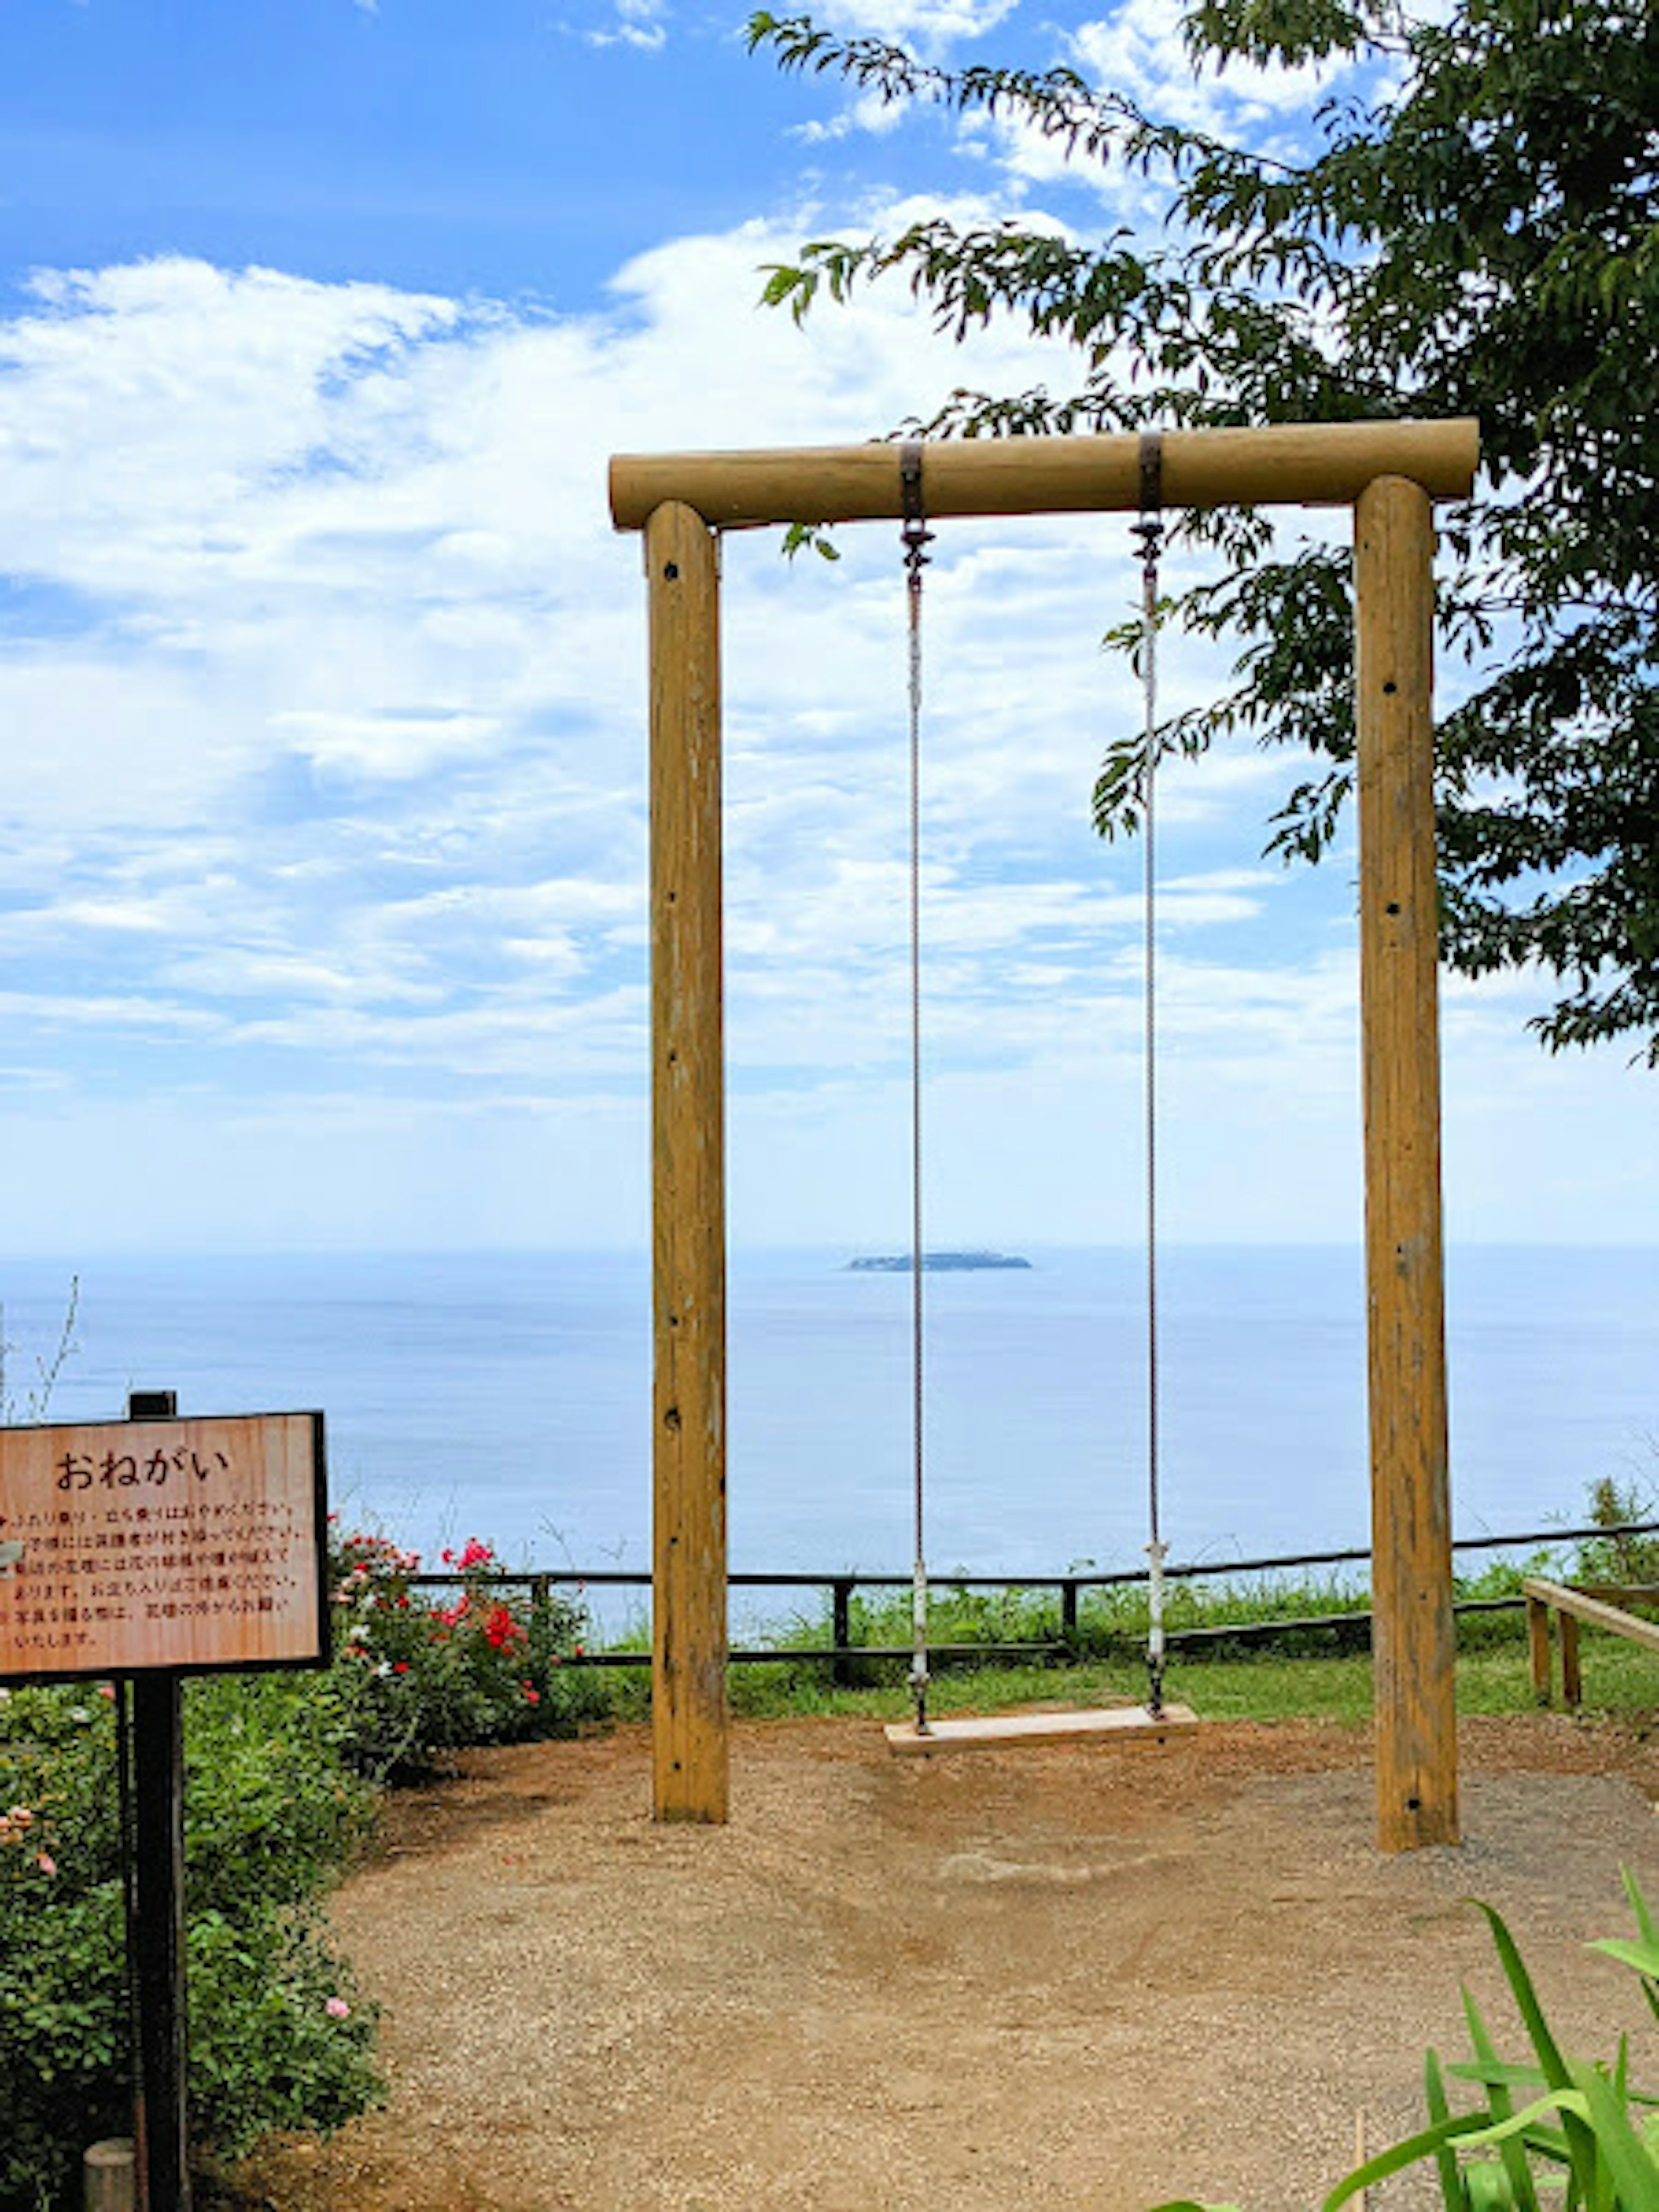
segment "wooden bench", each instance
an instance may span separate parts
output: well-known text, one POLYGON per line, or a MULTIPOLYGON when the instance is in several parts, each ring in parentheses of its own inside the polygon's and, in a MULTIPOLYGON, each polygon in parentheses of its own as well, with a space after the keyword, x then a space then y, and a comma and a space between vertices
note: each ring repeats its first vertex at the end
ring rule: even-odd
POLYGON ((1659 1653, 1659 1623, 1638 1617, 1627 1609, 1632 1604, 1659 1604, 1659 1585, 1593 1585, 1583 1588, 1569 1587, 1536 1577, 1527 1577, 1522 1584, 1526 1601, 1533 1684, 1538 1704, 1547 1706, 1553 1700, 1552 1618, 1559 1618, 1565 1704, 1574 1708, 1583 1701, 1579 1650, 1579 1623, 1585 1622, 1659 1653))

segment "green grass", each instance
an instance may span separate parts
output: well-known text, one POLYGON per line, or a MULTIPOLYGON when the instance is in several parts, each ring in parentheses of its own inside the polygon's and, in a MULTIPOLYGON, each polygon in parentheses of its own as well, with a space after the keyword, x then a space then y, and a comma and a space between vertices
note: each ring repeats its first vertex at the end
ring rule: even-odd
MULTIPOLYGON (((1213 1719, 1322 1719, 1358 1726, 1370 1718, 1373 1686, 1368 1651, 1338 1650, 1328 1632, 1295 1631, 1274 1645, 1171 1653, 1166 1689, 1213 1719)), ((936 1662, 929 1703, 935 1712, 996 1710, 1042 1702, 1083 1705, 1144 1694, 1145 1587, 1086 1594, 1073 1650, 1053 1662, 936 1662)), ((910 1709, 902 1663, 859 1662, 853 1686, 835 1686, 823 1662, 735 1664, 728 1674, 733 1711, 753 1718, 830 1714, 900 1718, 910 1709)), ((1369 1596, 1364 1583, 1331 1577, 1290 1583, 1176 1584, 1166 1617, 1170 1630, 1364 1610, 1369 1596)), ((1498 1714, 1534 1710, 1524 1616, 1520 1609, 1460 1617, 1456 1701, 1464 1714, 1498 1714)), ((929 1614, 933 1643, 1052 1640, 1058 1633, 1058 1601, 1054 1590, 965 1591, 945 1584, 935 1591, 929 1614)), ((1659 1659, 1634 1645, 1586 1627, 1581 1638, 1587 1713, 1609 1712, 1659 1728, 1659 1659)), ((854 1644, 908 1645, 908 1593, 854 1601, 851 1626, 854 1644)), ((831 1641, 828 1611, 736 1625, 739 1642, 822 1648, 831 1641)), ((1526 1573, 1578 1573, 1577 1562, 1543 1554, 1458 1580, 1459 1597, 1514 1595, 1526 1573)), ((647 1709, 648 1684, 643 1669, 613 1675, 617 1717, 641 1717, 647 1709)))
MULTIPOLYGON (((1358 1725, 1370 1719, 1372 1702, 1371 1666, 1367 1654, 1292 1658, 1265 1654, 1247 1659, 1173 1660, 1166 1693, 1192 1704, 1207 1718, 1269 1721, 1310 1717, 1358 1725)), ((1092 1664, 996 1667, 940 1671, 930 1688, 930 1705, 936 1713, 992 1710, 1040 1702, 1088 1705, 1109 1698, 1145 1696, 1145 1672, 1132 1666, 1092 1664)), ((783 1665, 734 1667, 729 1675, 733 1711, 755 1717, 845 1714, 886 1719, 902 1717, 910 1704, 901 1674, 884 1684, 837 1690, 819 1667, 783 1665)), ((1611 1713, 1659 1729, 1659 1659, 1628 1644, 1585 1630, 1582 1641, 1587 1714, 1611 1713)), ((1524 1635, 1459 1654, 1456 1702, 1461 1714, 1499 1714, 1534 1710, 1524 1635)), ((635 1688, 643 1707, 643 1683, 635 1688)))

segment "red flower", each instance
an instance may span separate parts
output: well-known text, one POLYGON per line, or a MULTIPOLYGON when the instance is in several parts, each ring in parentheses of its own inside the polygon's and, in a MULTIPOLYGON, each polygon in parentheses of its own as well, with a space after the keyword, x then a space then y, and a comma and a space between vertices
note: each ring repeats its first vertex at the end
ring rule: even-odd
POLYGON ((532 1684, 526 1682, 521 1685, 522 1692, 526 1702, 533 1705, 540 1703, 540 1694, 532 1684))
POLYGON ((484 1633, 492 1648, 499 1650, 510 1648, 523 1633, 506 1605, 497 1604, 491 1610, 485 1623, 484 1633))

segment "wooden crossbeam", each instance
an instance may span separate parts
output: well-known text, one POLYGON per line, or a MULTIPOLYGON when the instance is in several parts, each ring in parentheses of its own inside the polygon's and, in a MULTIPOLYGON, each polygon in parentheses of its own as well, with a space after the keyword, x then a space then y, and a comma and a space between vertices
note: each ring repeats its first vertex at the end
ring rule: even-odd
POLYGON ((1540 1578, 1528 1577, 1522 1583, 1525 1596, 1566 1616, 1571 1616, 1651 1650, 1659 1650, 1659 1623, 1641 1619, 1601 1598, 1540 1578))
POLYGON ((924 1735, 913 1722, 888 1724, 884 1731, 890 1750, 900 1756, 927 1756, 940 1752, 1030 1747, 1087 1740, 1109 1745, 1138 1741, 1158 1741, 1199 1727, 1198 1716, 1186 1705, 1170 1704, 1155 1716, 1145 1706, 1024 1712, 1002 1716, 947 1717, 933 1720, 924 1735))
MULTIPOLYGON (((1240 503, 1347 504, 1376 478, 1395 475, 1415 483, 1434 500, 1469 496, 1479 458, 1479 423, 1462 418, 1169 431, 1162 434, 1161 495, 1167 507, 1206 508, 1240 503)), ((641 530, 659 505, 681 501, 713 528, 899 518, 903 512, 898 446, 874 441, 854 447, 615 456, 610 467, 611 510, 617 529, 641 530)), ((932 517, 1134 510, 1141 499, 1139 439, 1133 434, 939 441, 927 447, 924 477, 927 512, 932 517)))

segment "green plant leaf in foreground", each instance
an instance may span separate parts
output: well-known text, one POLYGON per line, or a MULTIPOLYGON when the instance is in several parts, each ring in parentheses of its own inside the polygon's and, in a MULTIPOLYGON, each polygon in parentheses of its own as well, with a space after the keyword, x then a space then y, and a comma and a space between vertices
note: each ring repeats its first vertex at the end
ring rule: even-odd
POLYGON ((1598 1939, 1586 1948, 1605 1954, 1631 1967, 1644 1978, 1659 1979, 1659 1942, 1636 1942, 1622 1939, 1598 1939))
POLYGON ((1431 2155, 1437 2158, 1444 2147, 1464 2139, 1477 2141, 1484 2135, 1484 2114, 1471 2114, 1454 2117, 1402 2140, 1351 2172, 1322 2202, 1322 2212, 1332 2212, 1372 2185, 1431 2155))
MULTIPOLYGON (((1492 1907, 1478 1899, 1474 1901, 1487 1920, 1504 1974, 1547 2080, 1559 2094, 1572 2087, 1571 2075, 1552 2033, 1516 1943, 1502 1916, 1492 1907)), ((1589 2177, 1595 2169, 1595 2138, 1577 2111, 1558 2095, 1574 2172, 1589 2177)))
POLYGON ((1659 2212, 1659 2170, 1647 2145, 1631 2124, 1621 2099, 1599 2069, 1574 2062, 1571 2069, 1583 2101, 1584 2113, 1593 2130, 1599 2156, 1613 2182, 1620 2212, 1659 2212))
MULTIPOLYGON (((1507 2081, 1493 2080, 1491 2070, 1502 2063, 1474 1996, 1466 1988, 1463 1992, 1463 2006, 1470 2038, 1488 2093, 1488 2108, 1494 2119, 1508 2118, 1513 2109, 1507 2081)), ((1501 2164, 1514 2204, 1520 2212, 1538 2212, 1537 2199, 1523 2146, 1510 2139, 1500 2148, 1501 2164)), ((1533 2081, 1519 2085, 1531 2088, 1533 2081)))
MULTIPOLYGON (((1431 2123, 1437 2128, 1444 2128, 1453 2117, 1445 2090, 1444 2076, 1437 2051, 1431 2046, 1425 2055, 1425 2096, 1431 2123)), ((1449 2144, 1442 2143, 1434 2154, 1444 2204, 1455 2209, 1462 2203, 1464 2194, 1461 2185, 1456 2159, 1449 2144)))
POLYGON ((1643 1942, 1651 1947, 1659 1947, 1659 1929, 1646 1904, 1644 1893, 1632 1870, 1627 1866, 1621 1869, 1622 1882, 1643 1942))

